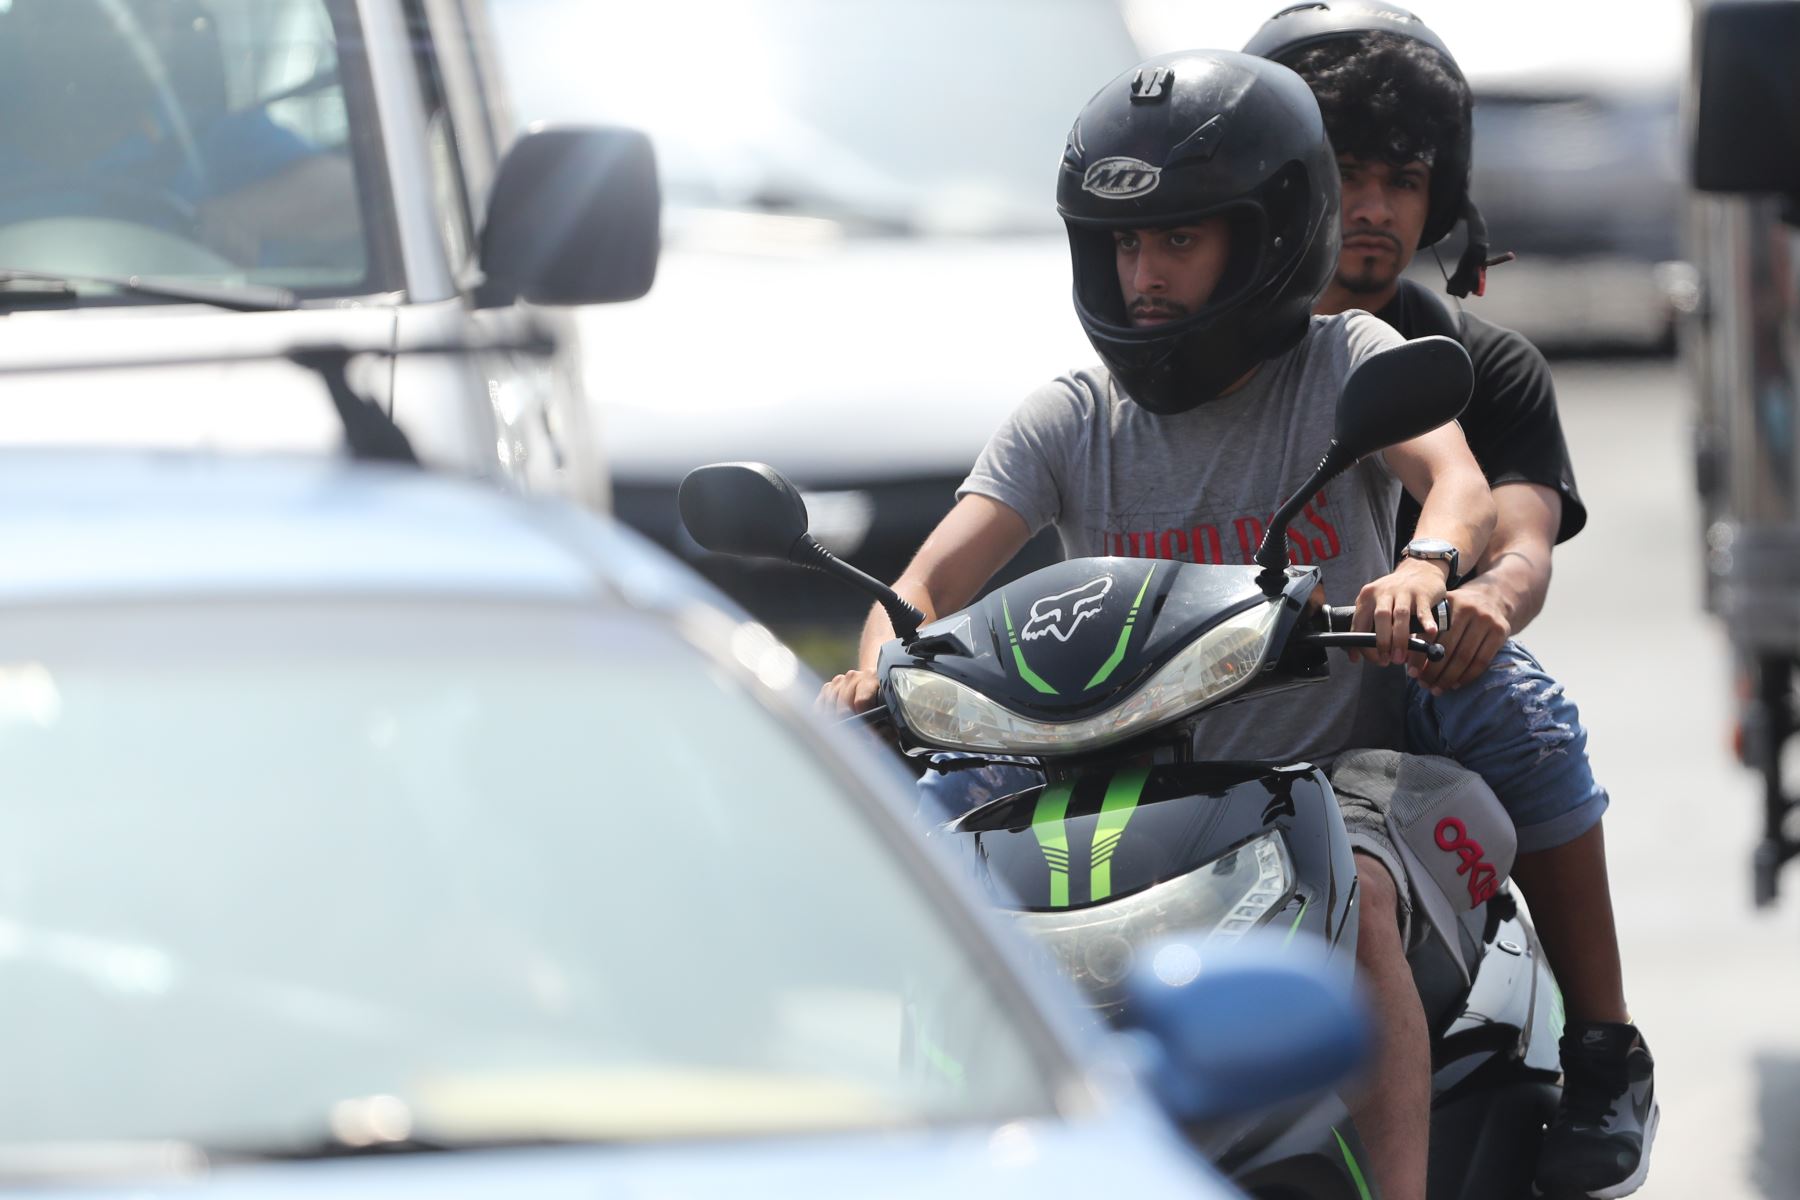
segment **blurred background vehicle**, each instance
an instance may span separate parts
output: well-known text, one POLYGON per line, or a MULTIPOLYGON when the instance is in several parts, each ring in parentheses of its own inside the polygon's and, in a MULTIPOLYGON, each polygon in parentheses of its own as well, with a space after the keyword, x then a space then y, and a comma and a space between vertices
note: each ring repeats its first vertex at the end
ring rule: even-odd
MULTIPOLYGON (((1278 0, 924 0, 696 0, 647 6, 624 0, 486 0, 518 121, 619 121, 648 129, 659 151, 668 204, 661 280, 645 304, 580 314, 583 336, 607 353, 588 362, 620 514, 795 638, 817 627, 852 628, 862 613, 826 585, 787 565, 746 566, 706 555, 680 533, 672 493, 684 471, 702 462, 734 458, 783 462, 806 493, 824 542, 879 578, 893 579, 944 510, 987 436, 1020 398, 1058 372, 1093 358, 1067 300, 1066 243, 1052 204, 1055 163, 1072 116, 1097 85, 1147 54, 1195 44, 1239 47, 1278 0)), ((1499 247, 1518 250, 1520 261, 1498 270, 1477 309, 1556 350, 1665 349, 1672 317, 1662 267, 1677 254, 1674 114, 1686 34, 1681 0, 1650 0, 1622 23, 1604 6, 1531 5, 1497 22, 1484 10, 1430 12, 1477 87, 1477 188, 1499 247)), ((1005 578, 1056 557, 1054 538, 1041 536, 1005 578)), ((841 639, 812 655, 823 666, 844 658, 841 639)))
MULTIPOLYGON (((1629 6, 1549 0, 1519 0, 1500 14, 1489 6, 1424 0, 1410 5, 1451 48, 1475 95, 1472 193, 1487 220, 1495 253, 1513 250, 1519 258, 1490 272, 1487 294, 1463 302, 1487 319, 1522 332, 1548 353, 1666 352, 1672 348, 1674 312, 1668 290, 1679 281, 1679 217, 1683 183, 1678 163, 1677 106, 1686 67, 1688 5, 1682 0, 1642 0, 1629 6)), ((1124 0, 1139 38, 1152 53, 1194 45, 1240 48, 1260 24, 1285 6, 1281 0, 1124 0)), ((1414 262, 1413 277, 1439 290, 1462 250, 1461 226, 1451 238, 1414 262)))
POLYGON ((1800 782, 1789 763, 1800 732, 1800 82, 1800 0, 1753 4, 1718 0, 1700 9, 1689 117, 1694 192, 1689 207, 1688 235, 1697 286, 1682 342, 1696 396, 1696 463, 1704 532, 1708 607, 1726 624, 1736 656, 1741 713, 1735 740, 1739 756, 1763 778, 1763 830, 1754 858, 1754 895, 1760 905, 1775 900, 1781 866, 1800 855, 1800 782))
MULTIPOLYGON (((522 302, 599 302, 640 296, 653 279, 657 225, 655 177, 647 143, 626 131, 546 130, 515 140, 481 26, 460 3, 359 3, 324 0, 12 0, 0 5, 0 303, 8 334, 0 365, 62 350, 128 354, 132 347, 270 348, 339 338, 377 349, 489 334, 518 318, 522 302)), ((495 355, 392 359, 362 382, 409 432, 427 459, 459 471, 605 506, 608 495, 575 360, 495 355)), ((84 405, 61 418, 89 436, 112 437, 120 426, 159 426, 166 435, 191 423, 184 394, 217 404, 229 394, 177 378, 159 395, 132 394, 114 375, 115 402, 103 421, 84 405)), ((55 410, 15 381, 0 439, 54 438, 55 410)), ((246 410, 283 391, 278 358, 272 370, 242 367, 229 378, 246 410)), ((241 409, 232 420, 239 435, 280 442, 288 433, 241 409)))
MULTIPOLYGON (((658 286, 642 305, 581 314, 583 335, 607 352, 589 363, 620 516, 700 567, 754 612, 790 633, 817 620, 854 626, 865 606, 798 568, 706 557, 679 529, 674 490, 688 469, 719 458, 779 461, 805 491, 822 542, 880 578, 893 580, 944 511, 988 436, 1019 399, 1056 374, 1093 358, 1069 304, 1066 238, 1053 206, 1055 170, 1072 117, 1096 87, 1140 58, 1115 0, 706 0, 651 4, 627 0, 487 0, 519 120, 618 121, 646 129, 655 141, 668 205, 658 286)), ((1057 557, 1054 537, 1042 538, 1023 554, 1012 575, 1057 557)))
POLYGON ((1329 1085, 1360 1036, 1342 984, 1293 966, 1189 960, 1144 981, 1152 1038, 1129 1046, 1073 1024, 1074 998, 1024 962, 938 862, 908 816, 905 778, 871 743, 810 713, 814 686, 788 649, 638 535, 562 501, 521 497, 413 467, 294 454, 64 448, 0 452, 0 773, 0 1001, 6 1084, 0 1091, 0 1191, 65 1195, 67 1185, 210 1187, 210 1194, 565 1194, 610 1186, 671 1196, 1084 1194, 1107 1188, 1224 1200, 1233 1195, 1185 1146, 1140 1076, 1203 1117, 1329 1085), (1234 1036, 1214 1046, 1194 1032, 1223 1027, 1234 1036))

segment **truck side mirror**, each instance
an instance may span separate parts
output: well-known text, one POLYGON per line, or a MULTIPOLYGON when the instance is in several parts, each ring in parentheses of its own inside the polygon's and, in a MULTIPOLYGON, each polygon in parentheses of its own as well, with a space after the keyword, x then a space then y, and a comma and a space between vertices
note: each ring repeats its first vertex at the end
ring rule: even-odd
POLYGON ((1800 198, 1800 57, 1800 4, 1749 0, 1717 0, 1702 7, 1696 19, 1694 91, 1690 93, 1693 185, 1703 192, 1773 193, 1800 198))
POLYGON ((596 304, 636 299, 647 293, 654 280, 660 245, 660 193, 653 149, 647 135, 633 129, 597 127, 537 128, 520 136, 503 159, 495 179, 480 240, 480 262, 485 278, 475 297, 482 307, 499 307, 520 299, 546 305, 596 304))

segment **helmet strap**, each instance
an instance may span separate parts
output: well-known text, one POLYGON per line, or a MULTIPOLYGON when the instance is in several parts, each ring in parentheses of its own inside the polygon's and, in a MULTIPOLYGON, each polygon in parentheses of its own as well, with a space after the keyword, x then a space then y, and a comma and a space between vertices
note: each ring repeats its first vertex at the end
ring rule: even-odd
MULTIPOLYGON (((1487 268, 1513 260, 1517 255, 1509 251, 1489 258, 1490 240, 1485 221, 1472 199, 1465 197, 1461 213, 1467 232, 1466 244, 1454 274, 1446 274, 1446 291, 1460 299, 1473 294, 1478 297, 1485 294, 1487 268)), ((1438 257, 1440 271, 1443 271, 1442 259, 1438 257)))

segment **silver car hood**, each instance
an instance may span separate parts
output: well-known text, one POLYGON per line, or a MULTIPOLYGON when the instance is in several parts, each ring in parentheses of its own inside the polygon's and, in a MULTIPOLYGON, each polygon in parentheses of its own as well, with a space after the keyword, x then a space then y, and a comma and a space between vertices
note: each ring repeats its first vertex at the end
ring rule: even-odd
MULTIPOLYGON (((884 1135, 779 1137, 592 1148, 530 1149, 345 1159, 325 1162, 220 1167, 198 1177, 144 1178, 113 1184, 86 1178, 85 1200, 179 1196, 197 1200, 306 1200, 310 1197, 443 1200, 600 1200, 682 1200, 729 1196, 750 1200, 794 1200, 798 1197, 937 1198, 941 1200, 1028 1200, 1049 1195, 1107 1195, 1186 1196, 1198 1200, 1229 1200, 1237 1194, 1176 1137, 1161 1115, 1135 1105, 1080 1122, 1034 1121, 884 1135)), ((16 1200, 70 1196, 64 1184, 10 1189, 0 1178, 0 1189, 16 1200)))
MULTIPOLYGON (((245 452, 336 452, 343 441, 342 427, 317 376, 278 357, 297 345, 341 342, 372 347, 392 346, 395 320, 392 308, 314 309, 264 313, 215 312, 186 306, 112 306, 70 311, 16 312, 4 318, 4 349, 0 351, 0 447, 68 446, 197 449, 245 452), (101 369, 106 364, 194 355, 260 352, 274 357, 251 362, 203 363, 136 369, 101 369), (34 367, 65 368, 39 372, 34 367)), ((386 401, 390 374, 383 363, 356 382, 386 401)))
POLYGON ((865 238, 740 253, 675 245, 665 252, 653 293, 636 304, 584 311, 580 316, 589 395, 595 399, 614 478, 626 482, 674 481, 695 465, 718 460, 765 460, 809 484, 963 474, 1002 419, 1036 386, 1095 358, 1072 309, 1067 246, 1060 235, 1003 239, 865 238))
MULTIPOLYGON (((343 428, 320 377, 282 357, 296 347, 323 346, 386 352, 395 347, 450 341, 472 331, 469 315, 456 303, 425 305, 374 304, 268 312, 226 312, 184 305, 140 305, 13 313, 1 318, 6 337, 0 340, 0 450, 45 447, 339 455, 343 448, 343 428), (210 356, 229 356, 243 361, 204 361, 210 356)), ((482 476, 495 475, 492 404, 475 368, 437 355, 401 364, 379 353, 351 360, 350 380, 359 393, 392 413, 423 462, 482 476)))

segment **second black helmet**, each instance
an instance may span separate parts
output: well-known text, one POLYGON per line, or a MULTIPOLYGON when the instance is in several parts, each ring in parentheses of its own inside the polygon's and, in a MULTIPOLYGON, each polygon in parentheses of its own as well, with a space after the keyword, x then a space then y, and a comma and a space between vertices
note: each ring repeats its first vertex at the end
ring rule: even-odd
POLYGON ((1155 57, 1111 81, 1088 102, 1068 137, 1058 182, 1058 208, 1069 231, 1077 315, 1103 362, 1133 401, 1159 415, 1180 412, 1215 398, 1256 365, 1291 348, 1305 334, 1314 301, 1331 277, 1339 251, 1339 172, 1316 102, 1306 84, 1290 70, 1265 59, 1225 51, 1193 51, 1155 57), (1140 328, 1130 322, 1121 288, 1113 234, 1121 230, 1174 227, 1214 217, 1227 220, 1231 245, 1223 275, 1201 306, 1176 320, 1140 328))

